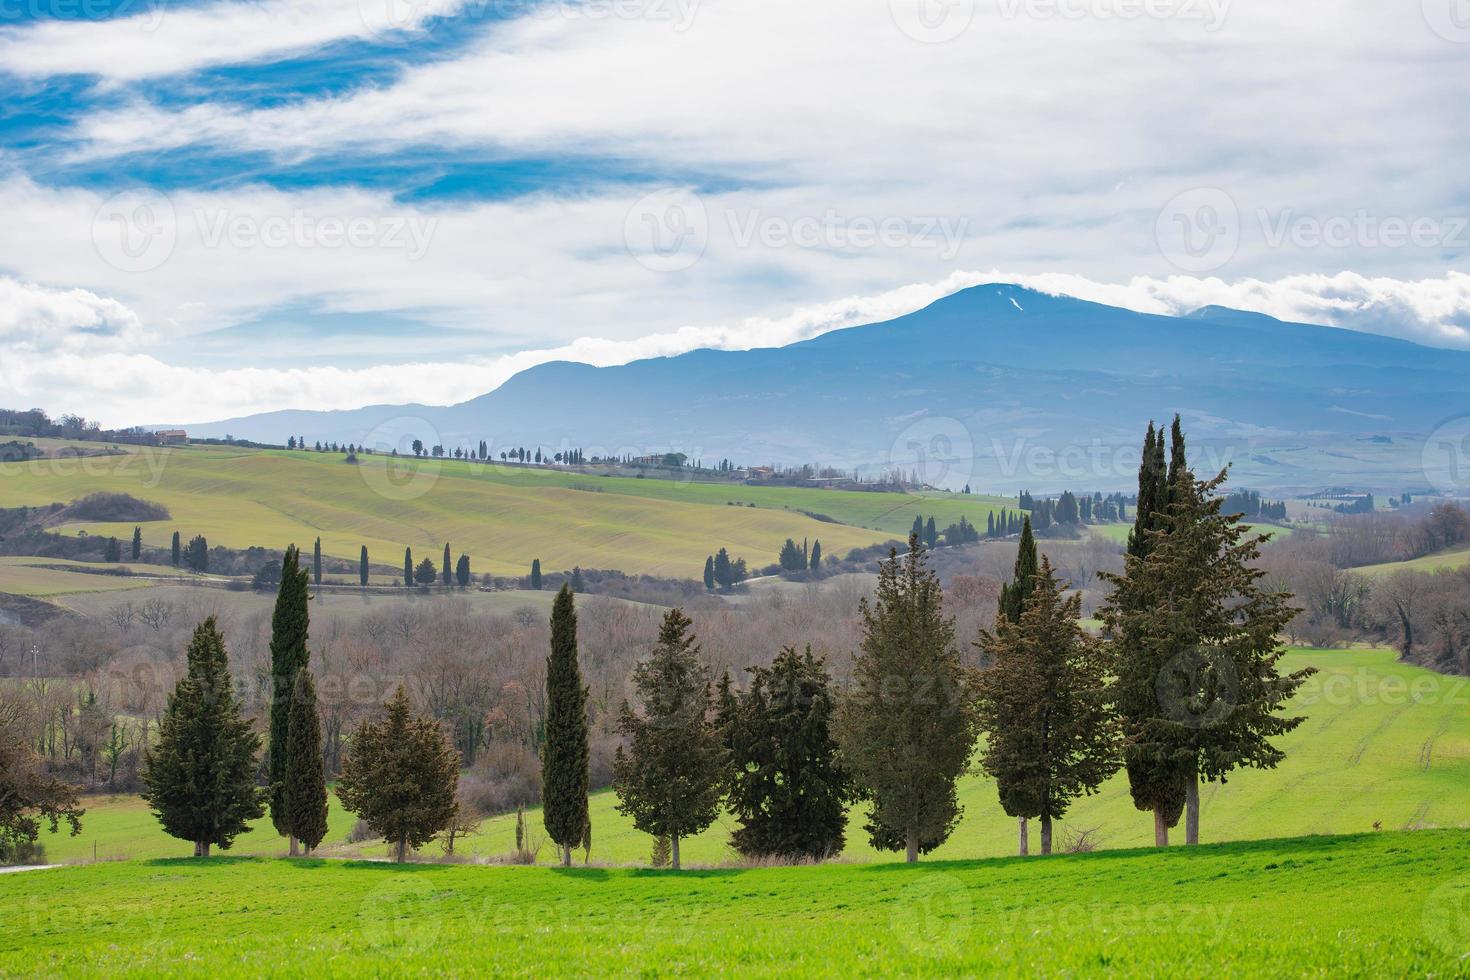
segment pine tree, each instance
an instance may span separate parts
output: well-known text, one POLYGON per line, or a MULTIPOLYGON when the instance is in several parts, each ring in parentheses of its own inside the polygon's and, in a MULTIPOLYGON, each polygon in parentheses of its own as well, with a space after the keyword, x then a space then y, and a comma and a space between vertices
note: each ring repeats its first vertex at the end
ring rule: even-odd
POLYGON ((577 624, 572 587, 564 583, 554 601, 551 619, 551 642, 546 667, 546 695, 545 738, 541 751, 543 819, 549 838, 560 847, 563 866, 570 866, 572 848, 582 841, 586 829, 589 779, 588 760, 587 690, 583 685, 578 663, 577 624))
POLYGON ((300 565, 300 555, 295 545, 289 545, 284 555, 279 588, 272 619, 272 634, 270 643, 272 684, 269 735, 269 779, 272 823, 279 834, 290 839, 290 854, 297 854, 297 836, 293 833, 285 793, 291 701, 298 672, 306 667, 308 658, 307 643, 309 627, 308 598, 308 574, 300 565))
POLYGON ((734 571, 729 554, 725 548, 720 548, 714 557, 714 565, 713 569, 715 581, 721 588, 730 589, 735 583, 734 571))
POLYGON ((229 849, 235 837, 248 830, 248 823, 264 814, 265 794, 254 785, 260 739, 242 715, 228 670, 227 652, 213 616, 196 627, 188 649, 188 673, 175 687, 159 725, 156 745, 145 748, 141 775, 147 789, 142 795, 168 835, 194 843, 194 856, 207 857, 212 846, 229 849))
POLYGON ((178 568, 181 564, 181 539, 180 534, 177 530, 173 532, 171 550, 172 565, 178 568))
POLYGON ((641 713, 624 701, 618 729, 627 741, 626 751, 620 745, 614 761, 614 784, 620 812, 631 817, 638 831, 670 839, 672 868, 680 868, 679 841, 707 829, 717 816, 724 779, 725 754, 720 734, 709 717, 712 693, 695 635, 689 632, 692 622, 677 608, 665 615, 652 655, 633 669, 633 682, 642 707, 641 713))
POLYGON ((302 668, 297 673, 289 709, 289 716, 284 797, 292 834, 302 845, 308 854, 318 846, 327 833, 327 794, 324 771, 320 722, 314 679, 309 669, 302 668))
POLYGON ((1129 750, 1146 761, 1160 760, 1183 776, 1187 843, 1198 843, 1199 778, 1223 781, 1235 768, 1274 768, 1285 755, 1270 739, 1293 731, 1304 719, 1278 714, 1313 669, 1282 675, 1277 637, 1296 612, 1288 595, 1261 587, 1266 572, 1253 566, 1267 535, 1251 535, 1238 514, 1222 514, 1223 499, 1216 494, 1227 474, 1199 482, 1181 461, 1168 492, 1169 503, 1147 559, 1128 558, 1124 576, 1114 578, 1115 594, 1099 615, 1121 648, 1117 684, 1129 750))
POLYGON ((405 587, 412 588, 414 584, 414 566, 410 547, 406 547, 404 557, 403 578, 405 587))
POLYGON ((457 815, 456 796, 460 758, 438 724, 431 718, 412 716, 406 692, 401 685, 386 705, 383 719, 365 721, 353 733, 336 792, 344 807, 359 816, 371 830, 393 847, 396 862, 406 862, 408 851, 421 846, 450 825, 457 815))
POLYGON ((141 527, 135 526, 132 539, 131 556, 132 561, 136 562, 140 559, 142 544, 141 527))
POLYGON ((908 553, 900 558, 893 550, 881 567, 873 601, 862 600, 863 641, 852 668, 858 691, 839 705, 837 732, 845 763, 871 804, 867 827, 873 847, 883 850, 905 849, 910 863, 948 839, 960 814, 954 783, 967 768, 977 735, 971 680, 954 646, 954 622, 943 615, 942 592, 937 576, 928 568, 922 541, 911 536, 908 553))
POLYGON ((313 566, 313 583, 317 586, 321 586, 322 576, 322 565, 321 544, 320 537, 317 537, 314 547, 313 566))
POLYGON ((420 585, 426 587, 434 584, 439 578, 438 573, 432 560, 425 558, 419 563, 414 572, 415 581, 420 585))
MULTIPOLYGON (((1155 712, 1153 697, 1135 683, 1119 698, 1118 707, 1128 737, 1124 744, 1124 762, 1135 808, 1154 814, 1156 846, 1168 846, 1169 830, 1177 825, 1185 807, 1188 775, 1182 760, 1166 752, 1153 751, 1135 741, 1133 736, 1155 712)), ((1141 568, 1163 534, 1168 492, 1163 433, 1150 422, 1147 429, 1139 469, 1139 486, 1134 525, 1127 539, 1124 579, 1134 567, 1141 568)), ((1145 638, 1119 626, 1124 631, 1111 633, 1117 671, 1141 682, 1151 669, 1155 671, 1154 659, 1144 647, 1145 638)), ((1104 573, 1103 579, 1113 583, 1114 590, 1102 616, 1110 609, 1120 623, 1132 623, 1124 604, 1139 601, 1132 591, 1122 587, 1122 579, 1104 573)), ((1176 452, 1182 452, 1182 434, 1176 444, 1176 452)))
POLYGON ((820 574, 822 563, 822 550, 820 540, 818 539, 813 542, 810 559, 810 570, 814 576, 820 574))
POLYGON ((460 588, 464 588, 468 587, 471 575, 469 557, 462 553, 455 566, 455 579, 460 588))
POLYGON ((1013 623, 1019 622, 1026 602, 1034 588, 1034 579, 1038 569, 1037 550, 1031 528, 1029 515, 1023 519, 1021 535, 1012 581, 1001 585, 998 614, 1013 623))
POLYGON ((721 725, 730 757, 729 809, 741 825, 732 836, 732 845, 740 854, 822 859, 840 853, 844 845, 848 805, 857 798, 849 775, 837 761, 837 747, 830 730, 835 698, 823 661, 814 657, 809 645, 802 655, 789 646, 780 652, 769 668, 752 668, 750 689, 737 697, 730 692, 726 674, 719 695, 721 725))
POLYGON ((534 559, 532 563, 530 575, 530 588, 539 592, 542 588, 542 573, 540 559, 534 559))
POLYGON ((715 590, 714 560, 713 556, 707 556, 706 562, 704 568, 703 579, 706 590, 711 591, 715 590))
POLYGON ((1026 818, 1041 819, 1041 853, 1052 853, 1052 820, 1061 818, 1076 797, 1091 793, 1119 768, 1119 727, 1110 707, 1107 683, 1110 667, 1101 644, 1080 628, 1081 594, 1065 597, 1046 556, 1042 557, 1020 618, 997 617, 994 632, 982 632, 978 645, 992 658, 992 665, 981 673, 978 686, 981 727, 988 733, 981 767, 996 780, 1003 809, 1021 820, 1021 854, 1026 854, 1026 818))
POLYGON ((366 545, 362 545, 361 549, 359 570, 360 580, 360 585, 366 587, 369 583, 369 574, 370 570, 368 550, 366 545))

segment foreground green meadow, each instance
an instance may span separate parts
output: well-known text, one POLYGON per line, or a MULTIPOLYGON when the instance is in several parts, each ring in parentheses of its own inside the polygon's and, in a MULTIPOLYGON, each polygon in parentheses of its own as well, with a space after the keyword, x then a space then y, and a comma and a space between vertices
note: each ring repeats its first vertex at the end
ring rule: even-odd
POLYGON ((0 876, 0 976, 300 975, 306 976, 427 975, 953 975, 1064 976, 1106 973, 1138 977, 1464 976, 1470 947, 1470 833, 1440 831, 1291 839, 1173 849, 981 861, 664 872, 625 869, 446 866, 275 859, 188 859, 96 865, 0 876))
MULTIPOLYGON (((786 537, 819 539, 830 556, 906 534, 916 515, 935 516, 941 528, 963 516, 983 528, 988 514, 1015 501, 950 494, 897 494, 702 483, 589 475, 570 471, 440 460, 362 456, 358 465, 346 464, 342 455, 217 447, 138 450, 118 455, 0 464, 0 508, 68 502, 97 491, 125 492, 168 507, 171 520, 142 525, 146 544, 167 548, 176 529, 187 539, 201 532, 214 544, 237 548, 311 543, 319 534, 325 553, 354 561, 365 544, 376 563, 397 567, 405 546, 437 560, 445 540, 470 556, 476 573, 525 575, 534 557, 549 571, 579 566, 687 578, 700 576, 705 556, 723 546, 755 567, 772 563, 786 537)), ((130 538, 133 523, 69 525, 70 529, 130 538)))
MULTIPOLYGON (((1293 650, 1283 661, 1287 671, 1311 664, 1319 669, 1292 705, 1309 720, 1279 741, 1288 756, 1277 770, 1238 772, 1225 784, 1206 784, 1202 791, 1202 838, 1206 841, 1232 841, 1315 834, 1350 834, 1371 830, 1376 822, 1385 831, 1429 827, 1462 828, 1470 824, 1470 679, 1444 676, 1397 662, 1391 650, 1293 650)), ((95 851, 99 859, 171 857, 187 854, 189 845, 164 836, 140 799, 91 797, 80 837, 42 834, 49 861, 90 861, 95 851)), ((932 855, 938 859, 966 859, 1010 855, 1015 849, 1015 823, 1000 810, 991 781, 971 774, 958 786, 965 816, 950 840, 932 855)), ((1076 829, 1091 830, 1094 842, 1102 848, 1131 848, 1153 842, 1151 819, 1133 808, 1124 776, 1106 782, 1099 794, 1079 802, 1058 829, 1059 842, 1076 829)), ((645 864, 651 841, 615 810, 615 795, 607 791, 592 796, 593 863, 645 864)), ((456 848, 463 857, 493 858, 513 850, 514 817, 491 818, 456 848)), ((733 826, 723 818, 705 833, 681 845, 686 862, 718 865, 734 859, 727 843, 733 826)), ((345 844, 353 817, 340 810, 333 795, 324 854, 381 856, 382 846, 345 844)), ((237 842, 233 853, 274 855, 283 852, 282 841, 265 821, 237 842)), ((869 846, 859 818, 850 823, 846 858, 861 862, 894 860, 894 855, 875 853, 869 846)), ((542 831, 538 810, 526 814, 533 837, 542 831)), ((423 856, 437 857, 441 849, 431 843, 423 856)), ((544 849, 542 860, 552 860, 551 848, 544 849)))

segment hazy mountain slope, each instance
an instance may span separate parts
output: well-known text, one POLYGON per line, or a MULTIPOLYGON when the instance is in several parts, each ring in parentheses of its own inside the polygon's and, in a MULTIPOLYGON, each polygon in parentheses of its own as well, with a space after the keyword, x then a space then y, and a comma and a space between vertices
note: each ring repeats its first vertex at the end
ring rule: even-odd
POLYGON ((486 395, 451 407, 377 406, 343 413, 282 412, 190 428, 192 432, 282 441, 288 436, 388 445, 413 435, 449 446, 464 444, 582 446, 592 453, 679 450, 708 459, 726 456, 747 463, 818 461, 851 465, 916 467, 935 482, 999 489, 1127 486, 1133 478, 1136 445, 1146 420, 1182 411, 1203 463, 1234 461, 1237 481, 1270 488, 1349 484, 1396 490, 1423 488, 1418 460, 1423 439, 1438 423, 1470 406, 1470 355, 1357 332, 1278 321, 1262 315, 1210 307, 1185 317, 1154 316, 1006 285, 970 288, 893 321, 839 330, 782 349, 699 351, 608 368, 555 362, 527 370, 486 395))

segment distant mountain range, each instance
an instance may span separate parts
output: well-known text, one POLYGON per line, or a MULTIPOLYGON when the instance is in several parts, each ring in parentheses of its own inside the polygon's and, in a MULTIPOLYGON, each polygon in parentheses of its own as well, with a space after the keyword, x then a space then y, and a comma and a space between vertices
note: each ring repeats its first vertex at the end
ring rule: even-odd
POLYGON ((283 411, 188 427, 190 434, 282 442, 288 437, 405 449, 412 438, 453 448, 488 441, 495 455, 511 446, 584 449, 590 455, 680 451, 709 463, 722 457, 747 465, 817 462, 873 472, 897 467, 937 485, 1009 492, 1125 489, 1135 485, 1138 449, 1146 422, 1182 414, 1198 472, 1231 462, 1233 483, 1279 493, 1339 486, 1394 492, 1431 490, 1421 462, 1426 437, 1447 419, 1470 410, 1470 353, 1430 348, 1395 339, 1210 306, 1183 317, 1151 315, 1008 285, 979 285, 895 320, 843 329, 782 348, 730 351, 703 350, 605 368, 556 361, 528 369, 486 395, 453 406, 376 406, 333 412, 283 411))

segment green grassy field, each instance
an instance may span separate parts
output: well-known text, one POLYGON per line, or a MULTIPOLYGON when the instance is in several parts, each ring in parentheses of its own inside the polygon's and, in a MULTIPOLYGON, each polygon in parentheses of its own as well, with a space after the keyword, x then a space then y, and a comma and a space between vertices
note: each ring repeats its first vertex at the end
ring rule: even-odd
POLYGON ((1456 570, 1470 565, 1470 549, 1459 549, 1432 554, 1411 560, 1359 567, 1352 570, 1358 573, 1376 577, 1400 570, 1410 570, 1431 573, 1456 570))
MULTIPOLYGON (((123 491, 168 507, 172 520, 142 525, 147 545, 167 548, 174 530, 234 548, 308 544, 320 535, 325 553, 355 561, 365 543, 374 562, 397 565, 406 545, 437 562, 445 540, 470 555, 475 573, 526 574, 534 557, 549 571, 581 566, 690 578, 700 576, 705 556, 722 546, 756 567, 772 562, 786 537, 820 539, 829 556, 904 534, 917 514, 933 515, 942 527, 964 515, 983 528, 988 513, 1007 502, 993 498, 947 494, 894 494, 717 484, 596 476, 547 469, 367 456, 354 466, 335 454, 192 447, 72 460, 45 460, 0 465, 0 508, 68 502, 95 491, 123 491)), ((67 525, 63 530, 131 537, 132 523, 67 525)))
MULTIPOLYGON (((1207 841, 1242 840, 1296 835, 1357 833, 1373 828, 1464 827, 1470 820, 1470 680, 1443 676, 1397 662, 1391 650, 1318 651, 1297 650, 1284 659, 1287 670, 1311 664, 1321 669, 1294 703, 1308 721, 1280 741, 1288 756, 1277 770, 1237 772, 1226 784, 1206 784, 1202 792, 1202 838, 1207 841)), ((43 834, 49 861, 91 860, 94 839, 99 857, 162 857, 187 853, 188 845, 164 836, 136 798, 92 799, 81 837, 43 834)), ((938 859, 963 859, 1007 855, 1015 850, 1015 823, 998 808, 992 783, 980 776, 966 776, 959 785, 965 816, 951 839, 933 854, 938 859)), ((1118 775, 1095 796, 1079 801, 1057 831, 1061 841, 1070 830, 1089 829, 1104 848, 1136 847, 1153 841, 1151 818, 1133 809, 1124 777, 1118 775)), ((594 862, 631 864, 647 862, 651 841, 615 810, 615 795, 602 791, 591 798, 594 862)), ((458 849, 466 856, 502 856, 514 846, 514 817, 488 818, 458 849)), ((686 862, 716 864, 734 859, 727 842, 733 825, 725 817, 705 833, 681 845, 686 862)), ((335 798, 324 854, 381 856, 383 846, 349 847, 344 843, 352 818, 339 812, 335 798)), ((892 855, 873 852, 857 818, 850 824, 846 857, 856 861, 889 861, 892 855)), ((237 853, 277 854, 283 850, 281 838, 257 831, 237 842, 237 853)), ((527 813, 533 836, 542 832, 538 811, 527 813)), ((428 845, 425 855, 438 855, 438 845, 428 845)))
POLYGON ((1277 840, 1212 846, 985 861, 663 872, 626 869, 439 866, 305 860, 211 858, 105 864, 0 876, 6 927, 0 931, 0 976, 294 975, 299 976, 433 975, 937 975, 1209 977, 1463 976, 1470 949, 1470 834, 1446 831, 1277 840))
POLYGON ((0 556, 0 593, 48 598, 78 594, 109 592, 146 588, 157 583, 157 579, 182 578, 188 574, 172 567, 125 563, 98 564, 73 561, 67 559, 23 556, 0 556), (113 569, 126 569, 138 577, 106 573, 113 569))

